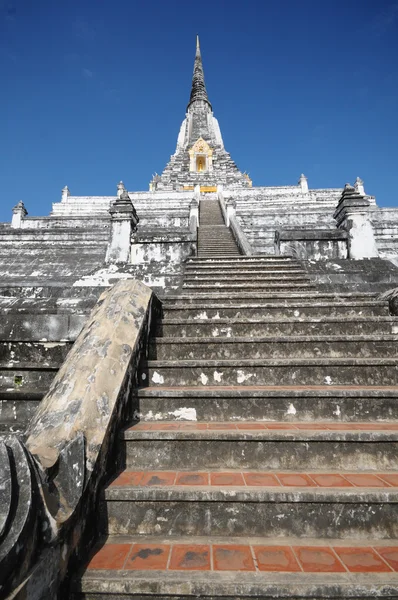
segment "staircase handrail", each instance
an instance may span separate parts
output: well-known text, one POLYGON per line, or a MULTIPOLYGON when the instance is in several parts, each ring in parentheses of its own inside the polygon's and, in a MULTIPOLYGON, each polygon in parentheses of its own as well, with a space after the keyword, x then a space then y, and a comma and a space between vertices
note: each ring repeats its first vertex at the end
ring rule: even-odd
POLYGON ((235 210, 231 211, 228 211, 227 208, 222 191, 221 189, 218 189, 217 196, 218 194, 218 199, 226 226, 230 228, 233 234, 235 240, 243 255, 252 256, 254 252, 249 241, 248 240, 236 217, 235 210))
POLYGON ((131 416, 129 402, 132 389, 137 386, 139 362, 147 355, 149 335, 161 307, 160 302, 150 289, 139 281, 130 279, 121 281, 102 294, 40 405, 26 432, 26 442, 12 438, 0 440, 0 480, 3 485, 0 491, 0 598, 22 590, 27 598, 31 598, 29 590, 35 590, 34 598, 68 598, 65 580, 73 571, 73 566, 86 558, 98 531, 98 517, 96 511, 100 491, 111 469, 120 464, 120 457, 117 453, 117 440, 120 428, 131 416))

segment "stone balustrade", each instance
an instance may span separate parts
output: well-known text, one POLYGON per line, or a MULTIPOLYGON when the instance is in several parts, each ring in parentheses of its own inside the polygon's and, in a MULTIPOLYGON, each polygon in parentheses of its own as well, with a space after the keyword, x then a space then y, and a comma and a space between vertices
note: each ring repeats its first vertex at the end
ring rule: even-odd
POLYGON ((95 537, 97 526, 94 508, 98 499, 98 490, 103 483, 110 464, 117 465, 116 434, 125 418, 130 418, 127 402, 132 388, 136 383, 137 368, 141 357, 147 353, 149 332, 160 311, 160 303, 149 288, 139 281, 130 279, 118 282, 114 287, 103 293, 39 407, 27 430, 25 443, 15 437, 4 437, 0 443, 0 597, 6 597, 17 590, 26 597, 40 599, 57 597, 63 581, 73 572, 74 562, 81 560, 95 537))

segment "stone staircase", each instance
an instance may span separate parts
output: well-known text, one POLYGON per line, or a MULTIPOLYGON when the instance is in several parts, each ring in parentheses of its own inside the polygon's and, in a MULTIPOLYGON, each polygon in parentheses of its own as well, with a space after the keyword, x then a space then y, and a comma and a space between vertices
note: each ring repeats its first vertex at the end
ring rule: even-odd
POLYGON ((59 286, 53 288, 39 287, 13 288, 8 286, 0 289, 0 308, 2 316, 0 327, 0 434, 21 434, 33 416, 41 400, 47 392, 53 379, 66 357, 101 292, 101 288, 63 288, 59 286))
POLYGON ((220 257, 216 259, 191 259, 186 266, 185 286, 181 294, 164 300, 163 317, 141 373, 142 386, 132 396, 133 423, 120 435, 120 452, 125 466, 104 492, 100 513, 101 542, 81 577, 74 582, 75 597, 96 600, 108 598, 220 598, 337 599, 398 598, 398 430, 397 407, 398 393, 397 320, 389 315, 387 304, 368 294, 332 294, 317 292, 298 263, 288 257, 220 257))
POLYGON ((201 199, 200 204, 198 236, 198 256, 202 258, 218 258, 221 254, 224 256, 239 256, 240 252, 230 229, 225 225, 219 202, 215 199, 201 199))

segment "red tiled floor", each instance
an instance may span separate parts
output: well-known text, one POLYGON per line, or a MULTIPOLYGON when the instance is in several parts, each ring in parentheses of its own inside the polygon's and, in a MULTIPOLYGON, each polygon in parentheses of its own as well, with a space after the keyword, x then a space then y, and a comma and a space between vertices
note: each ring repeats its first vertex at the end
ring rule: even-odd
POLYGON ((146 472, 141 482, 141 485, 154 486, 169 485, 167 486, 173 485, 176 477, 176 472, 158 471, 160 472, 146 472))
POLYGON ((374 549, 378 552, 385 561, 396 571, 398 571, 398 547, 375 547, 374 549))
POLYGON ((372 548, 368 547, 358 548, 334 547, 335 551, 350 572, 388 572, 392 570, 376 553, 372 548))
POLYGON ((353 422, 352 424, 348 423, 327 423, 327 429, 330 430, 344 431, 349 430, 355 430, 355 425, 353 422))
POLYGON ((208 424, 208 430, 236 430, 236 425, 233 423, 218 423, 214 422, 208 424))
POLYGON ((251 552, 250 546, 238 545, 213 545, 213 554, 214 568, 215 570, 246 571, 254 571, 255 569, 253 558, 251 552))
POLYGON ((210 546, 206 545, 191 545, 175 544, 172 549, 172 553, 169 568, 171 570, 210 570, 210 546))
POLYGON ((311 473, 311 477, 319 487, 353 487, 353 484, 348 481, 342 475, 336 474, 315 474, 311 473))
POLYGON ((265 425, 261 423, 236 423, 236 426, 238 430, 265 430, 265 425))
POLYGON ((253 546, 254 553, 257 561, 258 569, 261 571, 293 572, 297 572, 301 570, 299 565, 290 547, 288 546, 253 546))
POLYGON ((294 424, 290 423, 266 423, 266 425, 267 429, 274 430, 295 430, 297 429, 294 424))
POLYGON ((308 546, 303 546, 301 547, 293 547, 297 557, 305 573, 306 572, 346 572, 344 567, 331 549, 327 547, 315 546, 312 547, 308 546))
POLYGON ((179 425, 179 430, 207 430, 208 426, 208 424, 206 423, 202 423, 184 422, 180 422, 179 425))
POLYGON ((131 486, 138 485, 141 481, 144 475, 144 472, 123 471, 110 485, 110 487, 117 486, 131 486))
POLYGON ((285 473, 281 474, 277 472, 277 477, 281 482, 283 486, 309 487, 316 487, 316 484, 312 481, 308 475, 304 474, 292 473, 293 474, 285 473))
POLYGON ((300 430, 327 430, 328 426, 326 424, 316 423, 296 423, 296 427, 300 430))
POLYGON ((210 481, 211 485, 220 486, 244 486, 245 484, 242 473, 226 473, 210 473, 210 481))
POLYGON ((127 558, 124 569, 133 570, 154 570, 158 569, 162 570, 166 569, 170 552, 170 545, 162 544, 134 544, 127 558))
POLYGON ((372 430, 387 430, 390 428, 391 424, 383 423, 358 423, 355 425, 356 429, 357 429, 365 431, 372 430))
POLYGON ((162 423, 153 423, 151 429, 153 431, 164 431, 177 430, 181 427, 179 422, 164 422, 162 423))
POLYGON ((383 481, 375 475, 371 474, 348 474, 344 476, 352 483, 356 486, 361 487, 390 487, 387 483, 383 481))
POLYGON ((246 485, 251 486, 280 486, 278 479, 273 474, 265 473, 257 472, 259 473, 243 473, 244 478, 246 482, 246 485))
POLYGON ((106 544, 95 554, 88 565, 87 569, 104 569, 115 570, 122 569, 131 546, 131 544, 106 544))
POLYGON ((378 478, 379 477, 391 485, 395 487, 398 487, 398 474, 378 474, 378 478))
POLYGON ((137 423, 128 428, 129 431, 133 431, 131 430, 138 431, 147 431, 152 429, 152 427, 153 423, 147 422, 141 422, 137 423))
POLYGON ((191 486, 200 485, 209 485, 209 473, 183 472, 179 472, 176 479, 175 484, 178 485, 193 485, 191 486))

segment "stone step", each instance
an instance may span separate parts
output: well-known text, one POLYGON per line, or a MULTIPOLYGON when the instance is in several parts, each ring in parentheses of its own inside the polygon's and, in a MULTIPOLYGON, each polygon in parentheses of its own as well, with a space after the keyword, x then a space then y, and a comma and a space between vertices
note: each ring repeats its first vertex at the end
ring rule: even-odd
POLYGON ((295 302, 302 303, 309 303, 315 307, 318 303, 328 302, 336 304, 348 304, 354 302, 375 302, 388 308, 388 301, 377 299, 376 294, 366 293, 358 293, 336 294, 328 292, 319 292, 315 290, 302 291, 288 290, 277 292, 273 290, 257 292, 251 291, 236 291, 232 293, 224 293, 219 289, 208 292, 193 292, 185 291, 178 294, 171 294, 167 295, 167 301, 181 304, 198 303, 207 300, 214 304, 219 301, 226 302, 228 299, 245 309, 247 302, 256 304, 268 302, 290 305, 295 302))
POLYGON ((306 281, 298 282, 285 282, 282 280, 277 283, 275 282, 260 281, 245 283, 240 282, 220 283, 183 283, 183 290, 190 290, 199 292, 204 291, 220 290, 221 292, 242 290, 242 287, 244 291, 257 290, 267 290, 275 292, 290 290, 293 291, 302 290, 306 290, 315 288, 314 284, 306 281))
POLYGON ((183 319, 175 320, 163 319, 158 325, 157 332, 158 336, 182 338, 187 337, 227 337, 244 336, 248 337, 300 335, 336 336, 361 334, 365 335, 398 334, 398 319, 394 317, 369 317, 357 317, 349 321, 345 318, 294 318, 283 320, 250 319, 244 320, 218 319, 214 322, 207 320, 195 320, 183 319))
POLYGON ((271 282, 309 282, 310 280, 307 274, 303 273, 289 274, 274 273, 270 274, 266 273, 256 273, 252 274, 229 274, 220 276, 216 274, 212 275, 191 275, 185 274, 184 279, 184 284, 193 283, 199 283, 205 285, 218 285, 226 282, 239 283, 246 288, 246 282, 256 282, 260 283, 271 282))
MULTIPOLYGON (((263 255, 253 255, 249 257, 243 256, 237 260, 239 264, 245 264, 249 265, 258 264, 284 264, 291 263, 296 265, 300 263, 289 256, 263 255)), ((217 263, 221 265, 225 264, 229 265, 236 262, 227 257, 224 258, 221 254, 217 260, 218 261, 210 261, 207 259, 202 259, 199 257, 194 257, 187 259, 186 264, 192 264, 196 265, 200 264, 205 265, 212 264, 216 265, 217 263)))
POLYGON ((235 469, 242 470, 321 471, 325 472, 355 470, 396 472, 398 468, 398 422, 377 423, 334 424, 321 422, 311 423, 281 423, 267 421, 262 423, 244 422, 239 423, 225 422, 144 422, 135 424, 122 434, 126 468, 136 470, 226 470, 235 469))
POLYGON ((223 298, 216 302, 207 302, 203 300, 188 304, 185 299, 180 300, 172 297, 168 297, 164 300, 163 309, 163 316, 169 320, 177 320, 182 319, 193 322, 205 320, 216 323, 231 320, 249 321, 256 319, 267 321, 271 319, 278 320, 292 318, 308 318, 321 319, 335 317, 365 318, 383 316, 388 318, 388 306, 385 302, 368 300, 355 302, 355 301, 342 303, 325 301, 316 302, 284 301, 275 302, 268 297, 261 304, 261 298, 251 301, 244 301, 237 303, 235 297, 223 298))
POLYGON ((35 393, 40 394, 48 393, 47 392, 58 368, 46 367, 36 368, 38 367, 27 368, 29 367, 19 368, 15 366, 12 368, 0 368, 0 398, 4 392, 12 392, 17 390, 29 394, 35 393))
POLYGON ((368 600, 375 598, 394 598, 398 591, 397 556, 398 540, 373 540, 368 544, 352 539, 303 539, 299 537, 284 538, 238 537, 234 536, 168 537, 143 535, 111 537, 97 547, 85 571, 73 587, 76 597, 88 600, 101 600, 112 597, 125 600, 149 598, 184 600, 200 598, 231 600, 236 598, 292 599, 311 600, 346 598, 368 600))
POLYGON ((235 268, 227 267, 229 268, 199 269, 188 269, 186 266, 184 277, 189 278, 195 277, 214 278, 230 276, 245 277, 251 277, 256 276, 260 277, 267 276, 278 276, 282 277, 287 276, 296 276, 301 275, 308 276, 307 272, 298 268, 272 267, 257 267, 241 268, 238 264, 235 268))
POLYGON ((152 340, 149 357, 153 360, 165 360, 171 356, 174 360, 181 359, 185 360, 192 359, 229 359, 294 358, 307 358, 320 357, 324 358, 349 357, 398 357, 398 335, 359 335, 325 336, 311 335, 313 336, 261 337, 234 337, 156 338, 152 340))
POLYGON ((40 368, 44 366, 47 367, 59 368, 64 361, 72 345, 70 342, 2 342, 0 344, 0 368, 23 368, 27 365, 35 365, 40 368))
MULTIPOLYGON (((266 421, 272 429, 273 425, 270 421, 283 422, 288 429, 296 423, 328 420, 330 428, 356 427, 358 421, 380 421, 380 425, 392 419, 398 419, 398 387, 325 386, 255 386, 238 386, 227 388, 208 386, 164 388, 160 387, 150 387, 137 390, 132 397, 132 417, 147 421, 177 421, 177 425, 199 421, 261 422, 266 421)), ((262 424, 255 423, 256 428, 262 424)))
POLYGON ((4 315, 0 323, 0 339, 18 342, 37 342, 42 339, 42 343, 57 343, 70 341, 74 341, 81 330, 87 319, 88 314, 69 314, 65 313, 57 314, 49 314, 46 309, 44 314, 32 314, 28 308, 29 312, 27 314, 18 311, 18 314, 4 315))
MULTIPOLYGON (((128 472, 120 474, 121 486, 116 479, 105 491, 105 502, 101 505, 102 521, 107 528, 103 533, 113 535, 135 535, 139 534, 167 536, 260 536, 265 538, 298 536, 302 538, 336 538, 344 540, 349 538, 374 544, 376 540, 396 539, 398 535, 398 487, 384 487, 312 487, 301 482, 306 478, 298 477, 294 482, 293 473, 283 473, 287 481, 291 480, 291 484, 284 487, 236 485, 240 474, 235 471, 219 471, 212 476, 220 482, 212 486, 204 486, 191 484, 173 485, 177 473, 158 470, 145 473, 140 484, 140 472, 134 472, 130 481, 128 472)), ((366 481, 364 473, 358 473, 362 480, 366 481)), ((185 475, 198 473, 189 471, 185 475)), ((355 473, 346 476, 352 478, 355 473)))
POLYGON ((44 394, 42 393, 26 393, 22 392, 18 389, 7 392, 0 392, 0 413, 1 417, 0 428, 0 432, 5 432, 20 433, 25 430, 30 420, 33 416, 44 394))
POLYGON ((394 385, 398 385, 398 358, 309 358, 305 359, 293 358, 279 359, 200 360, 182 360, 148 361, 147 365, 141 370, 141 383, 161 386, 222 385, 321 385, 394 385))

